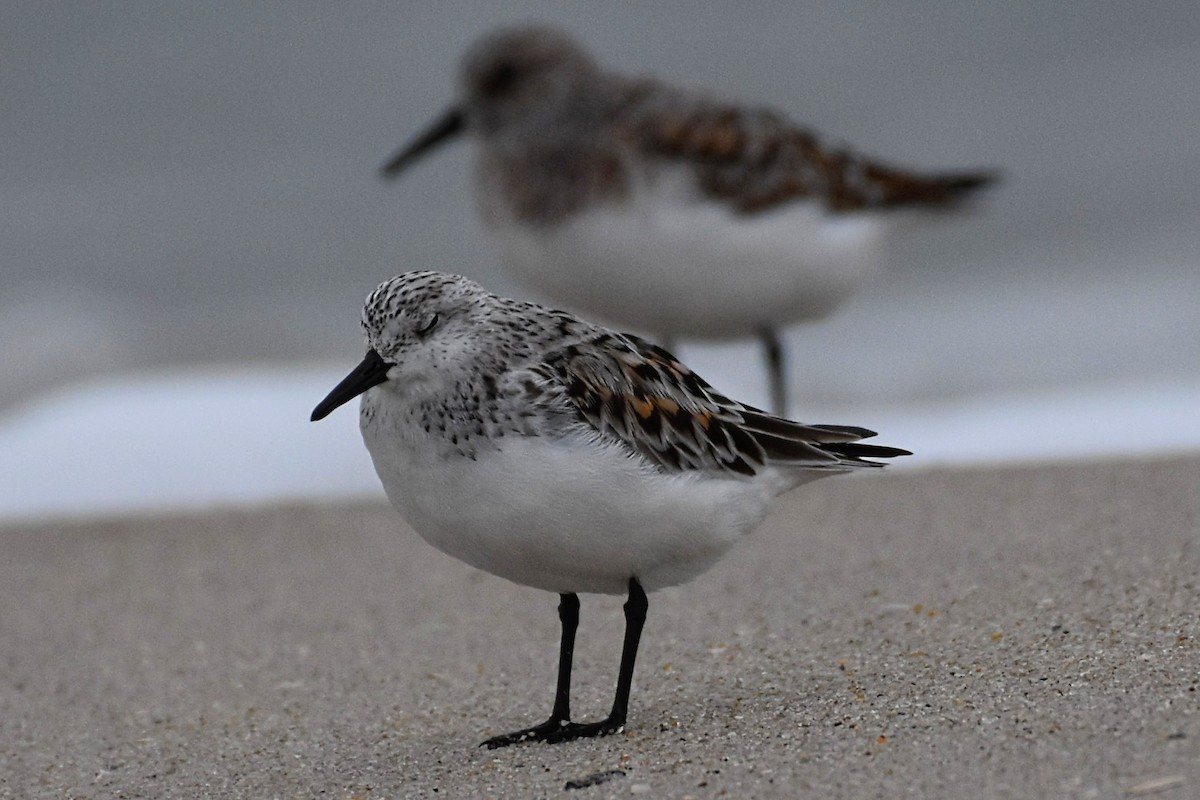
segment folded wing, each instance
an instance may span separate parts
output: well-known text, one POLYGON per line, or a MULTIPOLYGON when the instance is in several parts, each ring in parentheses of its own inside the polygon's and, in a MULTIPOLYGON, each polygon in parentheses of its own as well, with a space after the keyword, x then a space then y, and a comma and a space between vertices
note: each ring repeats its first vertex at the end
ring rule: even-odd
POLYGON ((591 340, 567 346, 533 369, 551 386, 556 386, 579 418, 601 435, 614 438, 666 471, 713 470, 752 476, 769 466, 841 471, 861 466, 883 466, 869 458, 887 458, 909 454, 905 450, 858 443, 875 433, 864 428, 832 425, 807 425, 776 417, 723 396, 664 349, 634 336, 603 332, 591 340))
POLYGON ((814 198, 835 213, 875 208, 951 206, 996 180, 994 172, 979 170, 957 172, 925 173, 893 167, 845 148, 832 145, 806 129, 769 110, 740 108, 683 92, 651 91, 657 84, 645 81, 628 83, 627 116, 620 123, 627 142, 647 153, 693 166, 702 191, 747 215, 802 198, 814 198))

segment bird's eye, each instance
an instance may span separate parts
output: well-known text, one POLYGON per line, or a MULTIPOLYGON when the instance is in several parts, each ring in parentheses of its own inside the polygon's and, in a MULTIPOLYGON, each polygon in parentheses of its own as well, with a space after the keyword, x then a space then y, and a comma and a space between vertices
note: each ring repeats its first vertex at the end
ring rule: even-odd
POLYGON ((417 329, 416 334, 421 337, 424 337, 428 335, 435 329, 439 322, 439 316, 434 313, 427 323, 417 329))
POLYGON ((483 80, 481 88, 485 94, 494 96, 503 94, 512 88, 518 77, 518 69, 512 62, 501 62, 492 69, 483 80))

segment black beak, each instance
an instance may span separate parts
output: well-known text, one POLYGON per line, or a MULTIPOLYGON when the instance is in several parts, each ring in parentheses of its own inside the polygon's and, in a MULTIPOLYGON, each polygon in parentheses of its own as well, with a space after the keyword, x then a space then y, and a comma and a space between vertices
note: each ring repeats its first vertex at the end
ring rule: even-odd
POLYGON ((465 117, 460 108, 452 107, 425 130, 407 143, 381 168, 382 176, 388 179, 394 178, 415 160, 444 141, 461 133, 465 127, 465 117))
POLYGON ((371 388, 387 380, 387 372, 392 365, 384 360, 374 349, 370 349, 360 364, 335 387, 313 411, 310 420, 315 422, 322 419, 337 408, 371 388))

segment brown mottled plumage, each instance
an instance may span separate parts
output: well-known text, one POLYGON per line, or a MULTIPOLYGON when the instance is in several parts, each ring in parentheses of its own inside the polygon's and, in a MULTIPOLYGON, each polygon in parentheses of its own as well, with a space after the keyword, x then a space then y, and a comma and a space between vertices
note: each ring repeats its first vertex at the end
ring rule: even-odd
POLYGON ((863 456, 886 457, 905 455, 906 451, 872 445, 856 450, 846 445, 876 435, 871 431, 857 427, 806 425, 773 416, 723 396, 664 349, 633 335, 605 332, 549 353, 544 364, 532 370, 565 389, 567 398, 585 420, 602 435, 612 435, 634 451, 668 471, 721 470, 753 476, 770 464, 810 469, 844 471, 849 464, 881 467, 880 463, 861 460, 863 456))
POLYGON ((682 102, 682 98, 640 114, 636 112, 619 126, 625 137, 647 153, 691 165, 704 192, 727 203, 741 213, 750 214, 800 199, 816 198, 832 213, 912 206, 944 207, 993 182, 994 174, 980 171, 938 174, 928 174, 891 167, 844 148, 835 148, 825 143, 813 132, 795 125, 771 111, 742 109, 715 103, 682 102))

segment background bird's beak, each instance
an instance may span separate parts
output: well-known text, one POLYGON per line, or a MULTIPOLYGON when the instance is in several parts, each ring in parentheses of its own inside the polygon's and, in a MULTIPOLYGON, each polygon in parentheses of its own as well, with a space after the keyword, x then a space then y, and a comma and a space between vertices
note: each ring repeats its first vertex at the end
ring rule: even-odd
POLYGON ((361 363, 340 382, 312 412, 311 421, 321 420, 338 407, 371 388, 387 380, 387 372, 393 365, 386 361, 373 349, 369 349, 361 363))
POLYGON ((465 127, 465 116, 459 107, 451 107, 425 130, 407 143, 381 168, 382 175, 388 179, 394 178, 412 162, 444 141, 461 133, 465 127))

